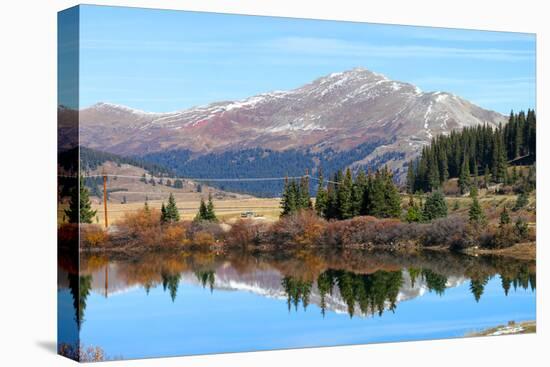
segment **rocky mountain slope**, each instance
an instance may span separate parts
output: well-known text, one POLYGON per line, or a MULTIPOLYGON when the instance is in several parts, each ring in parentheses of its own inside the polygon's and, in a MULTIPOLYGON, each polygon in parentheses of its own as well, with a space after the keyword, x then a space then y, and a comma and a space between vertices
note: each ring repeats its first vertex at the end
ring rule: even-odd
POLYGON ((371 149, 353 162, 345 162, 351 166, 367 166, 373 162, 386 163, 398 171, 405 161, 418 154, 422 146, 428 143, 432 137, 465 127, 486 124, 495 125, 505 121, 505 117, 498 113, 483 109, 453 94, 442 92, 424 92, 411 84, 391 80, 380 74, 361 68, 351 70, 322 77, 294 90, 265 93, 239 101, 218 102, 181 111, 166 113, 150 113, 107 103, 99 103, 80 111, 81 143, 88 147, 125 155, 143 155, 178 150, 187 150, 195 157, 224 152, 259 148, 280 151, 296 150, 317 153, 329 150, 338 153, 349 151, 365 144, 376 144, 375 149, 371 149), (383 161, 379 158, 387 153, 400 153, 383 161))

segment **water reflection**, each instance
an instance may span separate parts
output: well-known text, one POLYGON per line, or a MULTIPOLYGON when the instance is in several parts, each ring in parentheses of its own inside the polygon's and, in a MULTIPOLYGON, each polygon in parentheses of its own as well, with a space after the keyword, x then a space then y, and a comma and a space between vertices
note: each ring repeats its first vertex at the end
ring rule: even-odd
POLYGON ((88 295, 93 291, 106 297, 140 286, 148 296, 151 289, 160 286, 174 303, 177 297, 181 283, 196 284, 213 292, 217 290, 244 290, 268 297, 285 299, 288 311, 297 311, 299 307, 306 310, 311 303, 315 303, 324 317, 327 311, 347 312, 350 317, 382 315, 386 312, 396 312, 399 302, 416 298, 427 292, 432 292, 444 298, 446 289, 468 282, 472 297, 479 302, 490 279, 498 275, 505 295, 518 288, 536 290, 535 262, 492 257, 473 257, 431 252, 410 254, 376 253, 357 250, 335 252, 237 253, 186 252, 180 253, 150 253, 137 256, 113 255, 84 255, 81 260, 81 274, 68 273, 68 287, 73 299, 74 319, 80 331, 84 321, 88 295))

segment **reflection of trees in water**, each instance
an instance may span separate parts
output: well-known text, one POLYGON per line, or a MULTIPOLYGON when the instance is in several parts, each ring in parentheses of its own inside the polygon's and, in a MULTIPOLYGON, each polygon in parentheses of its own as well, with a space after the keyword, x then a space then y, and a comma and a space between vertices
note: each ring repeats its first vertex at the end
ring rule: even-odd
POLYGON ((475 300, 481 300, 486 285, 493 276, 499 275, 504 292, 507 296, 510 290, 519 288, 536 290, 535 262, 485 256, 475 257, 439 252, 419 252, 402 254, 398 252, 376 252, 360 250, 302 249, 298 251, 265 252, 257 251, 245 251, 218 253, 203 251, 146 253, 139 255, 110 254, 110 259, 85 254, 81 262, 83 274, 80 278, 73 275, 69 282, 75 303, 78 325, 82 322, 91 284, 90 273, 95 272, 115 261, 117 280, 128 286, 140 284, 148 295, 150 289, 160 285, 169 293, 171 299, 175 302, 182 273, 194 274, 202 286, 213 292, 217 270, 230 265, 237 275, 244 278, 257 271, 278 271, 282 276, 282 286, 286 294, 289 308, 297 309, 300 302, 306 308, 315 297, 311 294, 318 291, 321 310, 324 316, 329 297, 336 288, 351 317, 358 309, 364 314, 381 314, 388 309, 393 311, 396 307, 396 299, 403 281, 402 269, 406 269, 410 278, 410 285, 413 289, 420 281, 431 292, 441 295, 445 293, 449 279, 465 277, 470 279, 470 289, 475 300))
MULTIPOLYGON (((402 271, 384 271, 380 270, 369 274, 358 274, 350 271, 329 269, 319 275, 316 282, 318 293, 319 291, 321 314, 325 316, 327 305, 327 295, 332 296, 335 288, 339 290, 339 295, 347 307, 348 314, 353 317, 357 309, 364 315, 382 315, 387 310, 394 312, 397 306, 396 301, 404 280, 402 271)), ((313 282, 286 275, 281 284, 287 296, 287 303, 289 312, 293 306, 296 311, 300 302, 305 310, 310 302, 313 282)), ((428 290, 442 296, 447 288, 448 277, 442 274, 437 273, 430 269, 414 268, 407 269, 410 279, 412 289, 420 278, 428 290)), ((501 275, 503 289, 507 296, 511 287, 535 290, 536 282, 535 274, 529 272, 528 267, 524 265, 512 278, 501 275)), ((486 285, 493 276, 479 276, 470 280, 469 289, 477 303, 483 294, 486 285)))
POLYGON ((211 292, 213 292, 215 280, 215 271, 211 270, 197 270, 196 272, 195 270, 195 275, 203 287, 204 289, 208 285, 211 292))
POLYGON ((482 277, 484 278, 472 279, 470 281, 470 286, 469 288, 474 297, 477 303, 480 299, 484 291, 484 289, 490 278, 486 277, 482 277))
POLYGON ((80 276, 76 274, 69 273, 68 276, 69 286, 73 300, 73 305, 75 312, 75 319, 77 323, 78 329, 80 330, 82 322, 84 321, 84 316, 86 305, 87 297, 89 296, 92 285, 92 275, 84 275, 80 276))
POLYGON ((283 278, 281 283, 287 295, 287 302, 288 310, 290 311, 293 304, 296 310, 297 310, 299 303, 301 302, 305 310, 308 306, 313 282, 312 281, 302 280, 295 278, 287 276, 283 278))
MULTIPOLYGON (((322 314, 325 315, 326 309, 326 295, 332 295, 333 290, 336 286, 340 295, 347 307, 348 314, 353 317, 357 306, 362 314, 375 313, 382 314, 388 303, 388 309, 392 311, 396 309, 396 299, 403 282, 402 271, 380 271, 370 274, 357 274, 349 271, 328 269, 317 277, 317 288, 321 299, 320 304, 322 314)), ((282 285, 287 295, 287 303, 290 311, 292 305, 297 309, 299 302, 306 309, 309 303, 313 282, 287 276, 283 278, 282 285)))
POLYGON ((433 291, 439 295, 443 295, 446 288, 447 281, 447 277, 443 275, 436 273, 429 269, 422 269, 421 274, 424 280, 429 291, 433 291))
POLYGON ((168 288, 172 302, 174 302, 176 298, 180 279, 182 274, 178 273, 170 273, 162 271, 161 274, 163 290, 166 291, 168 288))

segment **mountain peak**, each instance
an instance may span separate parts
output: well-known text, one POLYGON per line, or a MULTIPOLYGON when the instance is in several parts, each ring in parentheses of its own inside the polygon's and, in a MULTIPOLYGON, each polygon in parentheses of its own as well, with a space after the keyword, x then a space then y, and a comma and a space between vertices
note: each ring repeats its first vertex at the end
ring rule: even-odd
POLYGON ((444 92, 423 92, 412 84, 392 80, 383 75, 361 67, 356 68, 329 74, 293 90, 264 93, 241 100, 220 102, 172 113, 149 113, 110 103, 99 103, 80 112, 81 121, 86 128, 81 137, 85 146, 118 154, 133 155, 181 149, 189 150, 199 155, 244 149, 259 148, 277 151, 302 150, 323 151, 329 149, 340 153, 375 143, 386 142, 364 157, 349 165, 387 164, 398 172, 406 160, 413 159, 433 137, 466 127, 487 124, 495 126, 507 119, 503 115, 483 109, 455 95, 444 92))
POLYGON ((101 102, 101 101, 94 104, 86 109, 94 110, 113 111, 111 112, 127 113, 139 115, 158 115, 162 113, 149 112, 138 109, 136 109, 123 105, 106 102, 101 102))

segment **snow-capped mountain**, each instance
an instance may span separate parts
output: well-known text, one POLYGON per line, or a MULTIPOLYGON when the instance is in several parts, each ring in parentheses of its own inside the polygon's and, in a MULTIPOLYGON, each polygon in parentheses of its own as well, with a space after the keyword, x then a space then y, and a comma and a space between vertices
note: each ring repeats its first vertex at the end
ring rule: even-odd
POLYGON ((151 113, 106 103, 99 103, 80 111, 81 144, 91 148, 127 155, 136 155, 180 149, 187 149, 198 155, 215 152, 259 147, 279 151, 291 149, 309 149, 313 151, 323 151, 329 148, 339 152, 348 150, 364 143, 383 141, 377 148, 353 164, 364 165, 387 152, 403 152, 398 161, 389 163, 395 168, 400 167, 404 161, 419 153, 422 146, 428 143, 433 136, 448 133, 452 130, 485 123, 495 125, 506 120, 501 114, 483 109, 453 94, 442 92, 424 92, 411 84, 391 80, 380 74, 361 68, 351 70, 322 77, 294 90, 265 93, 238 101, 218 102, 181 111, 165 113, 151 113))

